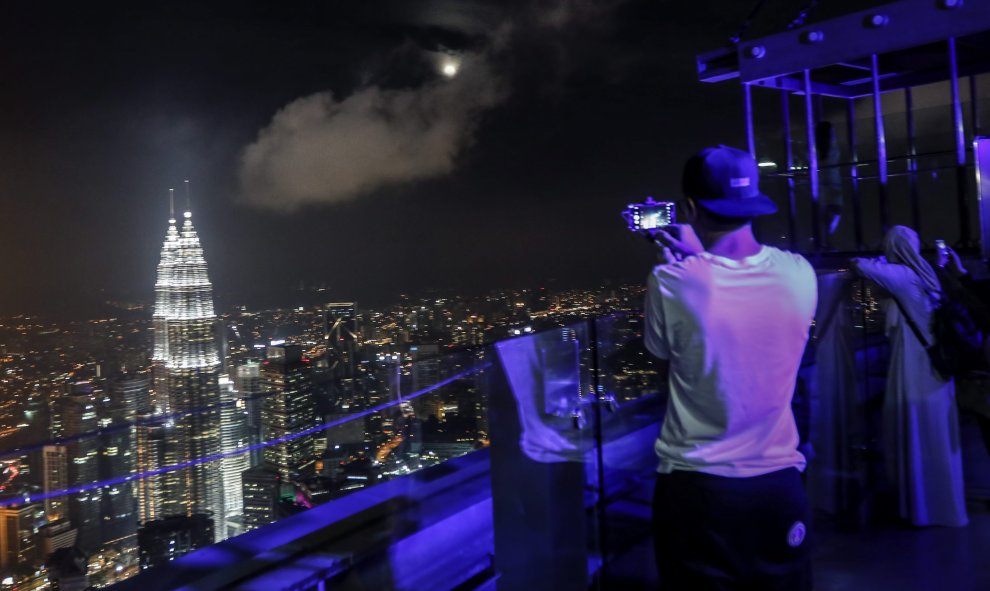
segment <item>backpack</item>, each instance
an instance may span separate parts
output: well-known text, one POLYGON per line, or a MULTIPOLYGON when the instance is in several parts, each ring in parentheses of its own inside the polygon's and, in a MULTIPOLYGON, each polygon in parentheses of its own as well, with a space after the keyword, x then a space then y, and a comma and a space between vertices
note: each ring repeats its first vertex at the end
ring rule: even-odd
POLYGON ((982 368, 983 362, 983 336, 966 307, 956 299, 946 299, 933 311, 933 327, 934 343, 928 350, 934 366, 944 377, 953 376, 960 376, 982 368))
POLYGON ((893 298, 903 316, 920 342, 925 347, 934 369, 945 379, 963 376, 973 371, 983 369, 986 363, 983 348, 983 336, 967 308, 958 300, 949 296, 943 291, 942 296, 933 311, 931 323, 933 342, 928 344, 922 333, 897 299, 893 298))

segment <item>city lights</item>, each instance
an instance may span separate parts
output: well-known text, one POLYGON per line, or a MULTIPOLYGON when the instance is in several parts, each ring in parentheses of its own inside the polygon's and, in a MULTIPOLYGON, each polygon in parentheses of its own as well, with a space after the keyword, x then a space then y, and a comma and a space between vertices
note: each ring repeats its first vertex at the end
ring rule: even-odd
MULTIPOLYGON (((170 560, 214 542, 278 520, 263 500, 276 495, 297 512, 439 464, 489 445, 486 396, 479 389, 497 363, 469 347, 519 334, 530 335, 574 317, 582 317, 642 300, 641 287, 621 289, 621 298, 588 291, 505 290, 478 296, 427 296, 381 310, 359 310, 354 302, 251 311, 239 306, 215 319, 201 316, 212 309, 212 295, 203 255, 190 222, 166 232, 152 319, 86 321, 61 326, 21 323, 18 331, 35 339, 57 334, 71 355, 59 357, 70 369, 43 378, 29 372, 22 377, 27 390, 45 390, 53 381, 72 392, 72 405, 55 404, 57 435, 6 451, 13 459, 43 452, 48 479, 43 487, 18 486, 25 478, 9 478, 21 468, 20 460, 9 460, 0 510, 39 507, 100 551, 89 558, 90 580, 122 581, 166 558, 170 560), (107 338, 144 369, 158 345, 157 375, 98 377, 93 361, 78 357, 74 339, 91 334, 95 326, 109 335, 126 335, 130 341, 107 338), (302 394, 319 381, 334 384, 334 406, 331 414, 315 414, 312 393, 302 394), (100 544, 134 535, 135 528, 161 545, 118 550, 100 544), (283 463, 285 489, 264 470, 272 463, 283 463), (223 505, 212 504, 210 476, 221 485, 223 505), (202 542, 190 545, 169 533, 173 525, 202 542), (287 371, 284 363, 291 348, 303 374, 287 371), (196 516, 209 510, 208 529, 197 529, 196 516), (280 430, 275 422, 290 414, 295 419, 280 430), (293 382, 291 388, 276 389, 280 379, 293 382), (194 508, 178 515, 168 505, 194 508), (60 476, 60 462, 73 470, 60 476), (152 410, 151 399, 164 404, 152 410)), ((11 370, 29 358, 7 350, 3 363, 11 370)), ((35 411, 38 421, 50 422, 48 413, 35 411)))

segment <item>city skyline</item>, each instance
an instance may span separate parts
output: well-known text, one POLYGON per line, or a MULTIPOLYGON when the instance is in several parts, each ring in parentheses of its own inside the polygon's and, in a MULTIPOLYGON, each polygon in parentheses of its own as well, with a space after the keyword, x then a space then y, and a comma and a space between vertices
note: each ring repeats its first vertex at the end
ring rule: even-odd
MULTIPOLYGON (((57 330, 43 324, 0 325, 0 361, 8 377, 0 403, 0 433, 5 455, 0 510, 17 513, 24 540, 19 550, 25 565, 72 550, 88 560, 90 582, 120 580, 186 553, 370 486, 471 452, 488 444, 487 402, 491 348, 478 345, 602 313, 636 307, 642 295, 639 285, 612 290, 552 292, 540 289, 503 292, 482 297, 413 299, 384 310, 358 310, 353 303, 333 302, 314 307, 226 314, 221 320, 223 371, 213 400, 204 389, 182 388, 170 371, 196 357, 197 338, 186 342, 147 337, 190 333, 188 324, 209 320, 208 281, 190 215, 180 227, 170 219, 159 270, 159 304, 151 318, 74 321, 57 330), (184 438, 183 426, 192 418, 206 434, 210 417, 218 418, 214 453, 184 438), (219 508, 194 481, 197 467, 231 490, 219 508), (156 411, 151 400, 170 402, 156 411)), ((46 576, 40 571, 17 580, 32 585, 46 576)), ((630 372, 627 390, 644 378, 630 372)))

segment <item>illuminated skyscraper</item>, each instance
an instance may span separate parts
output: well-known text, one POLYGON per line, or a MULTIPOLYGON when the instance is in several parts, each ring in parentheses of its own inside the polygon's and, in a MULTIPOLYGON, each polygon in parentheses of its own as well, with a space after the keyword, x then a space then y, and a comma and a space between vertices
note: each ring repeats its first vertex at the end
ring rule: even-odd
MULTIPOLYGON (((316 425, 315 405, 311 381, 311 369, 309 359, 304 358, 298 345, 270 346, 262 371, 262 378, 266 393, 262 410, 262 437, 266 442, 286 438, 312 428, 316 425)), ((310 474, 315 460, 315 435, 307 434, 264 448, 264 463, 269 467, 275 469, 283 480, 287 482, 304 475, 310 474)))
POLYGON ((356 303, 352 302, 327 303, 324 312, 324 335, 326 340, 328 360, 335 376, 340 378, 347 379, 353 378, 359 342, 359 332, 357 320, 356 303))
MULTIPOLYGON (((164 422, 156 420, 151 414, 143 414, 138 417, 139 424, 135 426, 137 444, 136 449, 137 464, 139 472, 153 472, 165 465, 165 434, 166 428, 164 422)), ((163 518, 164 474, 155 474, 135 480, 135 494, 137 498, 138 516, 139 523, 145 523, 163 518)))
MULTIPOLYGON (((220 365, 212 291, 202 247, 191 220, 192 215, 188 207, 180 230, 174 217, 170 218, 158 269, 153 320, 154 348, 152 361, 155 405, 174 414, 174 419, 168 422, 165 437, 165 463, 178 465, 220 453, 220 400, 219 383, 220 365)), ((161 480, 163 516, 213 513, 218 534, 224 532, 223 520, 225 515, 221 471, 215 463, 195 465, 164 474, 161 480)))
POLYGON ((257 466, 241 473, 243 508, 243 521, 244 531, 249 531, 273 522, 276 518, 278 501, 281 490, 282 479, 276 469, 265 466, 257 466))
MULTIPOLYGON (((249 360, 236 367, 234 375, 234 385, 245 405, 247 441, 249 445, 255 446, 261 442, 261 414, 264 401, 261 377, 260 363, 256 360, 249 360)), ((249 458, 250 466, 254 467, 262 464, 262 448, 252 449, 249 458)))
MULTIPOLYGON (((100 438, 100 480, 111 479, 134 473, 137 469, 138 452, 135 422, 138 416, 138 409, 147 409, 150 405, 149 397, 150 377, 146 372, 136 372, 129 374, 118 374, 109 381, 109 397, 102 411, 101 426, 114 427, 100 438)), ((137 530, 138 520, 133 483, 119 483, 103 489, 102 523, 104 543, 116 542, 133 537, 137 530)))
MULTIPOLYGON (((223 403, 221 411, 221 449, 226 455, 248 446, 247 428, 247 417, 245 404, 239 393, 234 387, 234 382, 224 374, 220 379, 221 399, 223 403)), ((226 515, 229 520, 242 516, 242 496, 241 473, 251 467, 249 451, 234 455, 228 455, 221 460, 226 515)))
MULTIPOLYGON (((42 450, 43 456, 43 486, 45 494, 64 489, 69 487, 68 459, 67 448, 63 445, 45 445, 42 450)), ((68 496, 63 496, 47 497, 44 502, 47 521, 53 522, 67 517, 67 510, 68 496)))
POLYGON ((12 572, 15 567, 30 567, 37 557, 37 548, 35 542, 38 525, 42 522, 43 508, 39 503, 26 503, 28 504, 0 507, 0 568, 6 573, 12 572))
MULTIPOLYGON (((59 435, 71 439, 66 447, 68 462, 68 482, 75 484, 91 483, 98 481, 98 443, 95 437, 84 435, 96 432, 98 425, 96 398, 102 396, 102 391, 90 381, 79 381, 67 384, 67 390, 57 401, 56 406, 62 431, 59 435), (71 440, 77 436, 83 436, 76 440, 71 440)), ((73 526, 79 529, 78 544, 86 551, 96 551, 101 544, 100 515, 102 493, 99 488, 70 495, 68 499, 68 514, 73 526)))

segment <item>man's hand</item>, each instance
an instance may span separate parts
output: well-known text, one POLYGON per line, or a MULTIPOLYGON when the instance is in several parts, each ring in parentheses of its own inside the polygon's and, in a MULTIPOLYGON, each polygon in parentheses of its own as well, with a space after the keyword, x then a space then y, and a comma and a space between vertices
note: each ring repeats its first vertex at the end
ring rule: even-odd
POLYGON ((691 226, 684 224, 673 224, 657 230, 653 234, 654 242, 661 248, 658 257, 661 264, 667 264, 682 260, 687 257, 699 254, 704 251, 704 246, 691 226))

